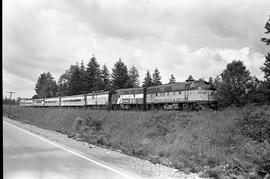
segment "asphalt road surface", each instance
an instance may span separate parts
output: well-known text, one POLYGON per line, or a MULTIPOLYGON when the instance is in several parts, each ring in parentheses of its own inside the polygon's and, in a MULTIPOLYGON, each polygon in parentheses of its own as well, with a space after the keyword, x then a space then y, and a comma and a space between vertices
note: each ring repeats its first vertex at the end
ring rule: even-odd
POLYGON ((4 179, 41 179, 51 179, 49 178, 64 179, 68 178, 77 179, 83 179, 87 178, 94 179, 117 179, 138 178, 138 176, 109 165, 103 163, 83 154, 47 140, 29 132, 3 121, 3 157, 4 179))

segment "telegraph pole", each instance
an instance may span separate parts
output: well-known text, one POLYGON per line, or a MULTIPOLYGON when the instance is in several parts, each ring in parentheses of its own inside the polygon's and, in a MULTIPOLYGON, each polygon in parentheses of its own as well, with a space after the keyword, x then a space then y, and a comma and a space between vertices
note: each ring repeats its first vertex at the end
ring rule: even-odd
POLYGON ((8 117, 10 117, 10 113, 11 103, 12 94, 17 92, 8 91, 10 92, 6 92, 9 93, 10 93, 9 106, 8 113, 8 117))

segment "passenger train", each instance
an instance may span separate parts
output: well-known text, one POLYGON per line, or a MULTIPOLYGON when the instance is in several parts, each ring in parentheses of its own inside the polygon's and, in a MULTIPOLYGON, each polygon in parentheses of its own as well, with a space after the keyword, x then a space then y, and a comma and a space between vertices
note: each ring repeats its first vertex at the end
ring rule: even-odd
POLYGON ((85 94, 69 96, 64 96, 40 99, 36 99, 22 100, 19 105, 27 107, 82 107, 103 109, 105 108, 115 110, 125 109, 126 110, 130 109, 143 110, 163 109, 164 110, 198 110, 204 107, 215 108, 217 107, 216 98, 216 90, 207 82, 203 80, 196 81, 179 82, 168 84, 143 88, 144 87, 124 89, 120 89, 112 91, 102 91, 85 94))

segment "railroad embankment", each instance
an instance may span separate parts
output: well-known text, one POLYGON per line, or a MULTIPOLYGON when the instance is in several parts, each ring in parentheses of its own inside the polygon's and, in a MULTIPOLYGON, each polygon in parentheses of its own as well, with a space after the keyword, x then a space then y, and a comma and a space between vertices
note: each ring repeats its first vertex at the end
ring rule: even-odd
MULTIPOLYGON (((103 146, 121 151, 127 154, 148 160, 154 163, 159 163, 176 168, 182 171, 189 172, 201 172, 205 177, 223 178, 226 176, 248 178, 264 176, 270 172, 270 108, 267 106, 247 106, 243 108, 230 108, 220 111, 204 111, 188 113, 187 112, 165 111, 142 112, 124 111, 107 111, 76 109, 40 108, 20 108, 16 106, 12 106, 11 111, 11 118, 43 128, 60 132, 78 140, 82 140, 92 144, 103 146)), ((7 116, 7 107, 3 105, 3 114, 7 116)))

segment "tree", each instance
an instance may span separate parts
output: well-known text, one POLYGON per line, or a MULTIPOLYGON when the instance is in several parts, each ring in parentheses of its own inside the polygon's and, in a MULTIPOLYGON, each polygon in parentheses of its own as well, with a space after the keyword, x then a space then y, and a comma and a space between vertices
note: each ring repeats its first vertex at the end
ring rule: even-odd
POLYGON ((102 83, 100 67, 95 57, 92 57, 89 62, 86 69, 87 87, 87 91, 90 92, 96 91, 101 89, 102 87, 102 83))
POLYGON ((208 83, 211 85, 213 85, 213 78, 211 77, 209 77, 208 83))
MULTIPOLYGON (((263 65, 260 69, 264 72, 264 75, 265 81, 262 82, 261 89, 262 89, 261 91, 264 95, 267 102, 270 104, 270 54, 268 51, 268 53, 265 57, 266 59, 263 65)), ((268 34, 270 33, 270 17, 269 15, 269 19, 266 23, 265 27, 266 31, 265 33, 268 34)), ((270 44, 270 38, 262 38, 261 41, 268 45, 270 44)))
POLYGON ((86 69, 84 65, 84 63, 85 62, 81 61, 80 68, 80 83, 79 81, 81 88, 80 92, 81 91, 83 93, 87 93, 88 91, 87 86, 88 88, 87 80, 87 76, 86 69))
POLYGON ((173 74, 171 74, 171 78, 169 80, 169 84, 175 83, 176 80, 173 74))
MULTIPOLYGON (((269 15, 269 19, 266 23, 264 28, 266 29, 266 32, 264 33, 269 34, 270 32, 270 17, 269 15)), ((261 38, 261 41, 265 43, 267 44, 265 45, 269 45, 270 43, 270 38, 261 38)))
POLYGON ((148 70, 146 74, 146 77, 144 79, 142 87, 143 86, 144 87, 148 87, 153 86, 153 84, 151 76, 149 70, 148 70))
POLYGON ((19 104, 19 103, 18 99, 17 101, 14 99, 10 99, 6 97, 2 99, 2 104, 7 105, 12 105, 19 104))
POLYGON ((103 65, 103 66, 101 70, 101 77, 103 86, 102 89, 104 89, 106 91, 110 89, 111 85, 110 76, 109 71, 106 65, 103 65))
POLYGON ((47 73, 42 73, 38 78, 37 82, 35 86, 35 90, 38 98, 47 98, 56 96, 57 92, 57 86, 56 82, 50 73, 49 72, 47 73))
POLYGON ((195 81, 193 77, 192 76, 191 74, 186 81, 187 82, 191 81, 195 81))
MULTIPOLYGON (((269 83, 270 79, 270 53, 268 53, 265 57, 266 59, 262 67, 260 68, 264 73, 265 74, 264 77, 269 83)), ((264 27, 266 30, 265 34, 266 32, 266 34, 270 33, 270 17, 269 15, 269 19, 266 23, 265 27, 264 27)), ((262 38, 261 41, 265 43, 267 44, 265 45, 269 45, 270 43, 270 38, 262 38)))
POLYGON ((79 94, 83 94, 87 92, 87 84, 86 71, 84 65, 82 60, 80 66, 77 62, 75 65, 71 65, 69 69, 65 71, 65 73, 61 75, 58 81, 58 94, 59 96, 74 95, 79 94))
POLYGON ((246 67, 241 60, 237 61, 235 60, 228 64, 225 70, 221 73, 221 79, 222 80, 218 81, 215 80, 214 84, 216 88, 217 89, 219 102, 224 106, 234 105, 239 106, 240 106, 246 103, 247 101, 246 97, 247 97, 247 90, 251 81, 251 78, 250 73, 246 68, 246 67))
POLYGON ((262 72, 263 70, 264 74, 264 78, 268 81, 270 82, 270 53, 268 53, 265 57, 266 59, 263 65, 264 66, 260 66, 262 67, 260 68, 262 72))
POLYGON ((153 85, 155 86, 162 85, 160 73, 158 69, 156 67, 153 74, 153 85))
POLYGON ((72 65, 70 69, 70 78, 68 90, 70 95, 73 95, 82 94, 83 87, 83 83, 82 79, 81 70, 77 62, 76 65, 72 65))
POLYGON ((259 80, 258 80, 254 75, 251 79, 250 83, 248 84, 247 95, 247 99, 249 103, 265 103, 267 100, 267 98, 265 94, 264 93, 265 89, 263 88, 265 87, 264 82, 259 80))
POLYGON ((71 66, 69 69, 65 71, 65 73, 61 75, 58 81, 58 95, 61 96, 71 95, 71 93, 69 89, 70 84, 71 72, 71 68, 70 70, 71 66))
POLYGON ((115 89, 127 88, 129 85, 129 79, 127 67, 121 60, 120 58, 114 65, 113 69, 112 70, 112 76, 111 74, 112 82, 112 87, 115 89))
POLYGON ((128 73, 129 79, 129 86, 130 88, 139 87, 139 75, 138 71, 134 65, 130 68, 130 69, 128 73))

